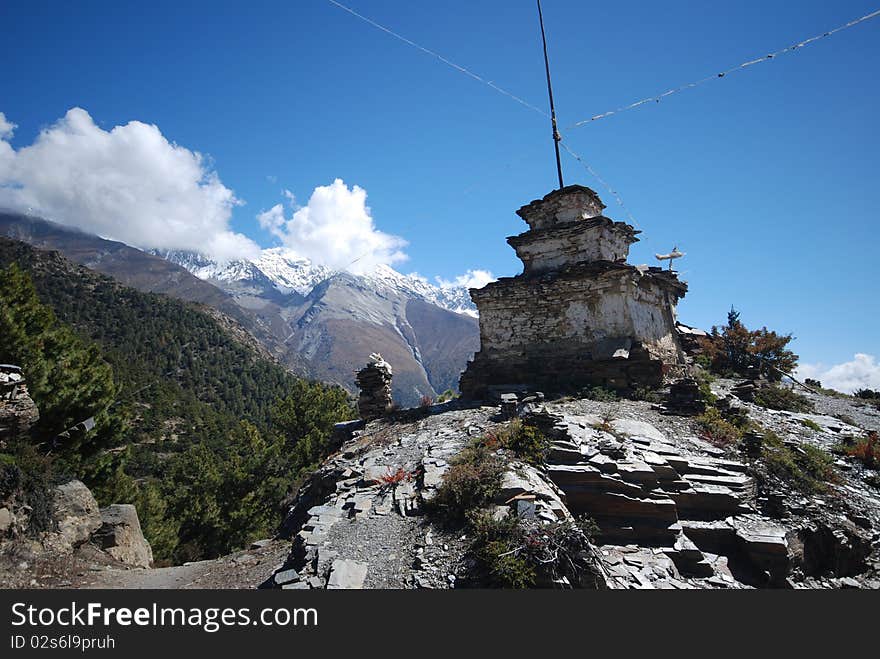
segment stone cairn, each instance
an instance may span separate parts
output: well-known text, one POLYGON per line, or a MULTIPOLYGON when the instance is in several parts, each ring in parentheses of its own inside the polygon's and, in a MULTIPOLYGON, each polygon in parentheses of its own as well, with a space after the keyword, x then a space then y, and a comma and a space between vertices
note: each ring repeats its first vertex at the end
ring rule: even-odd
POLYGON ((693 378, 681 378, 670 385, 669 394, 660 409, 661 413, 684 416, 695 416, 705 412, 706 403, 697 383, 693 378))
POLYGON ((0 364, 0 443, 20 435, 26 434, 39 418, 39 413, 34 401, 30 398, 25 379, 19 366, 0 364))
POLYGON ((357 373, 356 381, 360 391, 358 402, 358 410, 361 418, 366 421, 383 417, 391 408, 393 403, 391 386, 392 380, 392 368, 382 357, 379 353, 372 353, 366 366, 357 373))
POLYGON ((500 395, 500 408, 499 412, 501 417, 505 420, 513 419, 517 415, 518 399, 516 393, 505 393, 500 395))
POLYGON ((755 393, 759 387, 758 381, 749 379, 738 382, 732 387, 731 392, 732 394, 741 400, 747 402, 753 402, 755 393))

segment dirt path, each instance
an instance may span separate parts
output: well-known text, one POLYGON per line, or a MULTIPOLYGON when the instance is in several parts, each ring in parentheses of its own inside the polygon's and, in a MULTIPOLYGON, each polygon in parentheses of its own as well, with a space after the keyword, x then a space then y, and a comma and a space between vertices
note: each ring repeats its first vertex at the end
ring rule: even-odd
POLYGON ((274 541, 262 547, 240 552, 216 559, 163 568, 145 569, 131 569, 109 568, 90 573, 79 587, 86 588, 130 589, 198 589, 202 588, 245 589, 257 588, 284 560, 289 550, 289 541, 274 541))
POLYGON ((89 588, 136 589, 180 589, 190 587, 217 566, 220 561, 203 561, 186 565, 152 569, 135 569, 131 570, 115 569, 109 569, 95 574, 92 582, 84 587, 89 588))

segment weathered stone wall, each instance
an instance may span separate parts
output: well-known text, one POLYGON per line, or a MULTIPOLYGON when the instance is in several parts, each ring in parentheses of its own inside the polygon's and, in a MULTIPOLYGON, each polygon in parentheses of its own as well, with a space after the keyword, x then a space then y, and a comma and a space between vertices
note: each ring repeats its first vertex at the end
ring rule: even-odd
POLYGON ((553 271, 565 266, 594 261, 617 261, 626 259, 630 245, 638 240, 635 236, 638 232, 629 225, 616 222, 604 217, 599 217, 584 221, 578 221, 539 231, 529 231, 507 239, 508 243, 516 250, 518 257, 523 261, 526 274, 553 271))
POLYGON ((492 351, 481 351, 477 353, 460 380, 460 390, 465 398, 480 399, 492 398, 505 391, 543 391, 556 393, 575 392, 590 386, 600 386, 618 390, 630 388, 635 384, 649 386, 659 385, 663 377, 663 364, 660 360, 652 359, 646 350, 637 342, 629 344, 629 357, 625 359, 593 360, 588 352, 573 350, 565 343, 553 343, 536 346, 527 353, 501 356, 492 351))
POLYGON ((627 266, 609 266, 592 277, 584 277, 580 271, 557 276, 503 279, 473 293, 480 310, 481 349, 503 358, 524 355, 549 343, 559 343, 556 349, 568 353, 591 353, 596 345, 608 339, 637 339, 653 358, 670 361, 678 361, 678 345, 675 337, 674 318, 663 310, 675 296, 662 283, 627 266))
POLYGON ((594 191, 587 187, 576 185, 571 185, 559 190, 555 190, 539 200, 535 200, 519 209, 516 213, 534 230, 540 230, 560 224, 597 217, 606 206, 594 191))
POLYGON ((672 271, 626 264, 629 246, 638 240, 633 226, 601 216, 604 205, 592 189, 569 185, 525 206, 516 212, 531 226, 529 231, 507 239, 524 263, 524 273, 512 278, 505 278, 470 293, 480 312, 481 348, 460 379, 460 390, 465 397, 480 398, 502 391, 529 388, 559 392, 575 390, 591 384, 621 389, 659 384, 669 367, 685 362, 675 327, 675 305, 688 289, 672 271))

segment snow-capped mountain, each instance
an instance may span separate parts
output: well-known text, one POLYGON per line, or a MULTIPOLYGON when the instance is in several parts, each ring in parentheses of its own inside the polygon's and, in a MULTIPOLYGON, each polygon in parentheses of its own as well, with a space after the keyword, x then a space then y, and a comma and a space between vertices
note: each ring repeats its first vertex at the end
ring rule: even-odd
POLYGON ((228 293, 241 307, 254 315, 282 346, 281 360, 303 359, 316 378, 354 388, 353 375, 370 353, 379 351, 394 367, 393 391, 396 399, 407 405, 416 405, 423 396, 434 396, 447 389, 457 387, 459 374, 480 344, 476 309, 465 287, 437 286, 417 275, 406 275, 384 265, 363 276, 335 270, 276 248, 263 250, 257 259, 220 263, 193 252, 158 251, 154 253, 228 293))
MULTIPOLYGON (((294 292, 306 297, 318 284, 340 273, 328 267, 313 263, 309 259, 292 255, 281 248, 270 248, 262 251, 256 260, 238 260, 220 264, 198 253, 185 251, 153 250, 155 254, 183 267, 201 279, 215 282, 225 288, 234 283, 270 284, 277 292, 286 295, 294 292)), ((433 285, 425 278, 415 275, 405 275, 388 266, 380 265, 372 272, 358 277, 368 288, 389 290, 407 297, 422 300, 447 310, 476 317, 476 309, 466 288, 462 287, 433 285)))
MULTIPOLYGON (((325 266, 314 264, 308 259, 296 257, 286 253, 280 248, 270 248, 262 251, 260 257, 252 264, 271 280, 277 289, 282 293, 297 292, 304 296, 311 292, 314 286, 335 274, 333 270, 325 266)), ((223 273, 224 278, 234 273, 223 273)))
POLYGON ((420 299, 440 307, 457 313, 461 313, 476 317, 477 313, 476 308, 466 288, 454 286, 434 286, 427 279, 414 275, 404 275, 388 266, 380 265, 370 274, 363 278, 379 286, 384 286, 413 298, 420 299))
POLYGON ((301 376, 338 384, 355 393, 354 375, 372 352, 379 352, 394 366, 393 395, 403 406, 417 406, 424 396, 434 397, 458 384, 460 374, 479 347, 479 326, 466 289, 435 285, 416 275, 404 275, 391 268, 379 268, 364 277, 336 271, 291 256, 278 249, 265 250, 256 260, 220 264, 192 252, 145 251, 36 218, 0 212, 0 233, 45 249, 56 249, 69 258, 140 290, 164 294, 217 309, 225 325, 243 336, 250 334, 270 355, 301 376))

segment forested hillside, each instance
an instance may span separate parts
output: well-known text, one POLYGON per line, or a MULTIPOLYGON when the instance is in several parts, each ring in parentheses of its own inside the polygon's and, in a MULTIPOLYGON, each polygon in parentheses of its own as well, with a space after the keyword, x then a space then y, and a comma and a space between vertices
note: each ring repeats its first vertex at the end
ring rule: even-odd
POLYGON ((170 562, 218 555, 272 530, 277 523, 277 507, 298 471, 319 459, 332 424, 351 415, 346 393, 338 389, 298 379, 239 338, 246 334, 227 331, 234 321, 221 322, 197 306, 158 294, 142 293, 69 262, 56 253, 37 250, 21 242, 0 238, 0 330, 0 361, 22 364, 43 417, 33 439, 38 455, 51 454, 53 471, 62 469, 85 480, 103 503, 129 501, 136 503, 156 558, 170 562), (75 430, 58 437, 65 428, 94 416, 97 426, 86 434, 75 430))

